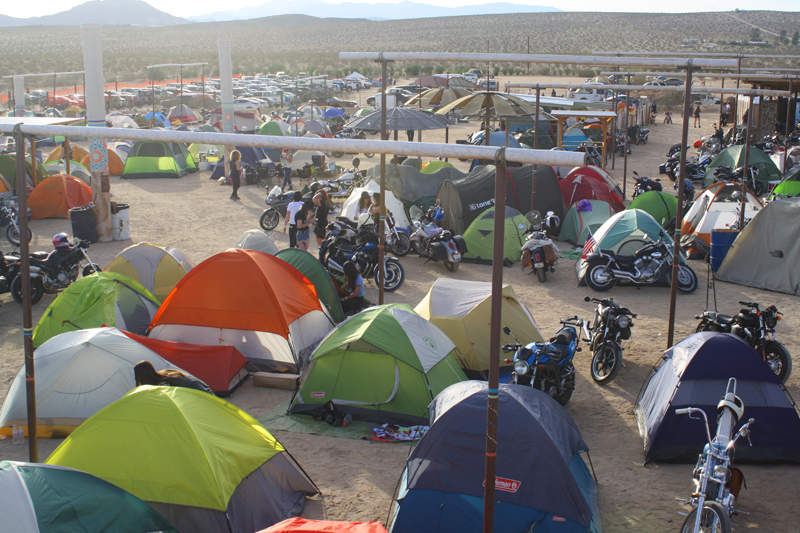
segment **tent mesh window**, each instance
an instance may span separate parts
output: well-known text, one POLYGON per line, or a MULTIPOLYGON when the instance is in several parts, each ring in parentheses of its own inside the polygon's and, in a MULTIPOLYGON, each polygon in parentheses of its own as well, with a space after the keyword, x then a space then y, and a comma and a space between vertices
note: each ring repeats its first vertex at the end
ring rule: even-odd
POLYGON ((137 154, 136 155, 140 157, 166 157, 165 149, 165 145, 161 143, 151 143, 141 143, 138 148, 137 154))

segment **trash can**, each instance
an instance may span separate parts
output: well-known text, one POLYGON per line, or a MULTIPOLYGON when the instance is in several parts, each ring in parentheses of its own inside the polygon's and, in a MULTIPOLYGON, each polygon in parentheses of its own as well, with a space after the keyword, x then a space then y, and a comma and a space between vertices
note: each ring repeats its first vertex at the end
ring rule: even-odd
POLYGON ((88 241, 94 243, 98 241, 94 211, 94 204, 92 203, 85 206, 72 208, 70 210, 70 218, 72 227, 72 231, 74 238, 88 241))
POLYGON ((716 272, 723 261, 736 238, 741 233, 737 230, 727 229, 715 229, 711 231, 710 242, 710 265, 713 272, 716 272))
POLYGON ((129 212, 129 205, 122 203, 112 203, 112 239, 116 241, 126 240, 130 239, 129 212))

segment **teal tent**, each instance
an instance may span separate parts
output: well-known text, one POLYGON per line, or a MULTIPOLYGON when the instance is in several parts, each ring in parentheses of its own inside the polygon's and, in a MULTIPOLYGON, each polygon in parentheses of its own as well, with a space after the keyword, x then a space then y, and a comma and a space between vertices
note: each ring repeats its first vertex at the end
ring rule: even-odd
POLYGON ((644 211, 651 215, 658 223, 664 227, 676 215, 677 205, 677 199, 676 197, 661 191, 647 191, 634 199, 626 209, 639 209, 644 211))
MULTIPOLYGON (((726 166, 734 169, 744 166, 745 162, 745 156, 744 145, 735 145, 726 149, 717 156, 708 167, 704 181, 702 186, 707 187, 714 183, 714 174, 717 167, 726 166)), ((751 146, 749 152, 749 165, 755 167, 758 171, 756 179, 764 183, 766 191, 767 190, 769 181, 779 181, 782 177, 779 169, 767 154, 758 148, 751 146)))
MULTIPOLYGON (((463 237, 466 242, 468 251, 462 257, 462 261, 491 264, 493 255, 495 207, 491 207, 479 215, 464 232, 463 237)), ((505 212, 504 263, 513 263, 521 260, 521 248, 525 240, 524 234, 530 226, 528 220, 518 211, 510 207, 506 206, 505 212)))
POLYGON ((307 251, 297 248, 288 248, 279 251, 273 255, 295 268, 309 280, 314 286, 321 303, 326 307, 334 322, 338 323, 345 319, 338 293, 328 272, 316 258, 307 251))
POLYGON ((607 202, 599 200, 584 200, 574 204, 568 211, 558 236, 559 240, 579 245, 583 245, 590 234, 594 235, 601 226, 610 218, 614 215, 614 211, 607 202))

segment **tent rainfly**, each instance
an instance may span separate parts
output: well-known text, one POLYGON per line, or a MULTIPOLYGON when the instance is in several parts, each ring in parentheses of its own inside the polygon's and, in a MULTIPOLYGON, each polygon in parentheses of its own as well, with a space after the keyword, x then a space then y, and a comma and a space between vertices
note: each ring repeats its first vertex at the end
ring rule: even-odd
POLYGON ((160 302, 164 300, 181 279, 194 267, 193 262, 181 251, 171 246, 164 246, 142 242, 126 248, 115 257, 105 270, 125 275, 147 288, 160 302))

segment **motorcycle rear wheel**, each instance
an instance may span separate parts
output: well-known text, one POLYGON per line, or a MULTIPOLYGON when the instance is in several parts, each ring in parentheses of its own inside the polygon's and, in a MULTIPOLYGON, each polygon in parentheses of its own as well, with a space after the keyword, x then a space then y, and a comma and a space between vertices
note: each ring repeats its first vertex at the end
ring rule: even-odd
MULTIPOLYGON (((400 263, 400 262, 393 258, 390 258, 385 260, 387 273, 387 278, 383 285, 385 291, 389 292, 393 292, 399 288, 403 284, 405 275, 404 269, 400 263)), ((382 269, 377 266, 375 273, 375 280, 378 284, 382 283, 382 269)))
POLYGON ((600 385, 605 385, 613 381, 620 371, 623 363, 623 353, 621 347, 615 342, 609 341, 603 348, 602 344, 594 353, 591 363, 591 375, 593 380, 600 385))
POLYGON ((394 254, 401 257, 407 255, 412 248, 410 239, 409 239, 408 235, 402 232, 398 232, 396 237, 392 234, 391 250, 394 254))
POLYGON ((599 292, 603 292, 613 288, 616 283, 616 280, 608 270, 607 266, 597 261, 593 262, 590 262, 584 277, 587 284, 592 290, 599 292))
MULTIPOLYGON (((701 515, 700 528, 700 533, 731 533, 732 529, 730 518, 722 505, 717 502, 706 502, 703 507, 701 515)), ((696 506, 688 515, 685 520, 681 529, 681 533, 694 533, 694 529, 697 511, 696 506)))
MULTIPOLYGON (((10 243, 16 246, 19 246, 21 241, 20 236, 19 230, 11 223, 6 229, 6 237, 9 242, 10 243)), ((32 233, 30 229, 28 229, 28 242, 30 242, 32 238, 32 233)))
POLYGON ((766 361, 770 367, 781 380, 785 384, 789 378, 792 370, 792 362, 790 353, 783 344, 777 341, 767 341, 765 348, 766 361))
POLYGON ((458 270, 460 262, 452 262, 448 260, 444 260, 444 264, 448 271, 452 272, 456 272, 458 270))
POLYGON ((280 213, 275 209, 270 208, 264 211, 261 216, 259 221, 260 225, 263 229, 268 231, 274 229, 278 225, 280 218, 280 213))
MULTIPOLYGON (((30 282, 31 294, 31 305, 34 305, 40 301, 44 293, 43 285, 40 278, 31 278, 30 282)), ((22 304, 21 288, 22 288, 21 278, 18 274, 11 283, 10 291, 14 300, 20 304, 22 304)))
POLYGON ((536 269, 537 276, 540 283, 546 282, 547 278, 547 272, 545 268, 540 268, 536 269))

